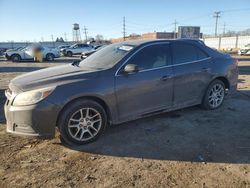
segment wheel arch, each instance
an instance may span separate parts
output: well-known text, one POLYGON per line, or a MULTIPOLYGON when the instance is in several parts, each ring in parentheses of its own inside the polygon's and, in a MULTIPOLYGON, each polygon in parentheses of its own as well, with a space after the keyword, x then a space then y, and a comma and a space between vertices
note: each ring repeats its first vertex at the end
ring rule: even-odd
POLYGON ((215 80, 217 79, 218 80, 222 81, 224 83, 225 87, 225 88, 229 90, 230 88, 230 83, 228 79, 226 77, 222 76, 217 76, 219 77, 214 78, 210 83, 215 80))
POLYGON ((101 105, 104 109, 107 115, 108 122, 110 123, 112 120, 111 112, 110 109, 107 104, 104 100, 98 97, 94 96, 81 96, 83 97, 78 97, 71 100, 67 102, 59 112, 57 118, 56 122, 56 126, 58 126, 58 121, 59 123, 60 116, 67 107, 68 106, 74 102, 78 100, 84 100, 82 99, 90 100, 94 101, 101 105))
POLYGON ((14 53, 10 55, 11 59, 14 55, 21 57, 19 58, 22 59, 21 55, 17 53, 14 53))
POLYGON ((48 55, 52 55, 55 56, 53 52, 48 52, 47 51, 46 56, 48 55))
POLYGON ((52 55, 54 59, 55 57, 55 56, 53 52, 47 52, 45 56, 42 56, 47 59, 48 59, 48 55, 52 55))

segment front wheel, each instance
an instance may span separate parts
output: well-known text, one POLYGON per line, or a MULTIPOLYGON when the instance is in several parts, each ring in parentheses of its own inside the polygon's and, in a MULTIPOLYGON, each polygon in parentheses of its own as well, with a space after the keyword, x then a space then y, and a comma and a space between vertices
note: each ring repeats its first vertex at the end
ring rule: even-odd
POLYGON ((15 54, 11 56, 12 63, 13 62, 17 62, 21 61, 21 56, 17 54, 15 54))
POLYGON ((60 131, 62 140, 67 144, 72 145, 76 144, 79 145, 87 144, 87 143, 95 141, 104 131, 106 127, 107 123, 107 116, 105 111, 102 106, 98 103, 94 101, 90 100, 79 100, 75 102, 66 107, 66 108, 63 112, 60 117, 58 126, 60 131))
POLYGON ((222 104, 224 100, 225 94, 225 84, 220 80, 215 80, 211 82, 207 89, 203 99, 202 106, 203 108, 211 110, 214 109, 219 108, 222 104))

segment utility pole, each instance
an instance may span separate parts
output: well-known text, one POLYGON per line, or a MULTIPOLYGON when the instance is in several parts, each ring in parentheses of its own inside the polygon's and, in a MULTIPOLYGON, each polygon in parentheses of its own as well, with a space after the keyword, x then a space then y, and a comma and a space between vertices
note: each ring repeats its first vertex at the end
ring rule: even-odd
POLYGON ((125 15, 123 18, 123 39, 125 42, 126 38, 126 28, 125 19, 125 15))
POLYGON ((84 30, 85 40, 87 43, 87 30, 88 30, 84 25, 84 30))
POLYGON ((53 47, 55 47, 54 38, 53 34, 52 33, 51 37, 53 45, 53 47))
POLYGON ((225 36, 226 26, 226 24, 224 22, 223 29, 223 36, 225 36))
POLYGON ((176 38, 176 31, 178 22, 175 20, 174 24, 173 22, 174 26, 174 38, 176 38))
POLYGON ((64 36, 65 43, 67 40, 67 33, 65 31, 64 36))
POLYGON ((220 18, 221 11, 220 13, 220 11, 216 11, 215 13, 214 11, 214 16, 212 16, 216 19, 215 26, 215 38, 217 36, 217 32, 218 22, 218 18, 220 18))

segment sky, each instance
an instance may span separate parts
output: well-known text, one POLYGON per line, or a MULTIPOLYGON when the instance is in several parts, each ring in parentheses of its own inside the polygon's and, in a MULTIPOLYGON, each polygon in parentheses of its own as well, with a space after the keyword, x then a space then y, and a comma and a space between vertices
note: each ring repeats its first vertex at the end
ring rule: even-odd
POLYGON ((161 31, 173 31, 175 19, 178 23, 177 26, 200 26, 203 33, 208 34, 213 34, 215 26, 215 19, 212 14, 216 11, 222 11, 221 16, 218 21, 218 33, 222 33, 225 23, 225 31, 234 30, 238 31, 250 28, 250 0, 157 0, 87 0, 17 0, 0 0, 0 41, 29 41, 33 42, 44 41, 51 41, 52 38, 61 37, 71 40, 73 23, 80 23, 81 33, 81 37, 84 38, 83 30, 84 26, 87 28, 87 35, 94 37, 98 34, 103 35, 106 39, 122 37, 122 32, 123 16, 125 16, 126 30, 127 34, 135 33, 140 34, 148 32, 161 31))

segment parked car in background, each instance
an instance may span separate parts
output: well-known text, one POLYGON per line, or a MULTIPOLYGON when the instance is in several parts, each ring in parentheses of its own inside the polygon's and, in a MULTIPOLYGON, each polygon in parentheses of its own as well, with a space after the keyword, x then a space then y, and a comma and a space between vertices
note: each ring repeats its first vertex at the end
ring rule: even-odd
MULTIPOLYGON (((34 48, 38 47, 36 46, 28 46, 28 47, 20 49, 8 51, 5 52, 5 56, 7 60, 11 60, 14 62, 18 62, 24 60, 33 60, 34 58, 34 48)), ((60 57, 60 53, 59 50, 52 48, 51 48, 40 46, 42 54, 43 54, 43 58, 49 61, 53 61, 55 57, 56 58, 60 57)))
POLYGON ((15 48, 6 50, 6 52, 15 51, 20 50, 26 48, 24 47, 17 47, 15 48))
POLYGON ((4 53, 9 49, 5 48, 0 48, 0 56, 4 55, 4 53))
POLYGON ((61 52, 62 50, 70 47, 70 45, 61 45, 56 48, 61 52))
POLYGON ((80 57, 82 60, 86 58, 94 53, 105 46, 107 45, 96 45, 98 46, 94 46, 92 50, 84 52, 81 53, 81 57, 80 57))
POLYGON ((250 55, 250 44, 248 44, 246 45, 238 51, 238 54, 241 55, 250 55))
POLYGON ((53 137, 57 126, 62 138, 67 144, 85 144, 96 140, 104 131, 109 124, 117 124, 151 115, 200 104, 203 108, 211 110, 219 108, 223 103, 225 94, 236 90, 238 79, 238 62, 229 55, 220 53, 206 46, 203 42, 195 40, 183 40, 129 41, 108 45, 79 63, 68 64, 40 70, 17 77, 10 82, 9 88, 6 92, 7 100, 5 104, 5 114, 7 122, 7 132, 26 135, 53 137))
POLYGON ((68 48, 63 49, 61 52, 62 52, 64 56, 66 56, 70 57, 74 55, 79 55, 83 52, 87 52, 95 50, 94 49, 94 47, 92 45, 80 43, 76 43, 78 44, 75 44, 71 46, 68 48))

